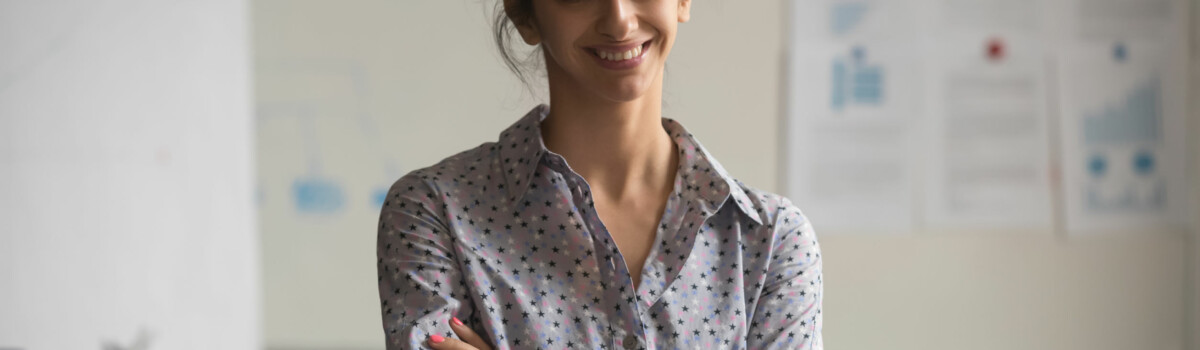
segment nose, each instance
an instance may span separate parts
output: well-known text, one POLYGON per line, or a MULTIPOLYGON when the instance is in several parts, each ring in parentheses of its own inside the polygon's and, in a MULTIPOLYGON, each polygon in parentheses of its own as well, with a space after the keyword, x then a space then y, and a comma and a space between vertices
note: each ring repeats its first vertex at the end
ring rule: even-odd
POLYGON ((602 10, 603 12, 597 24, 597 31, 615 41, 624 41, 637 29, 638 21, 635 11, 634 5, 629 1, 625 0, 608 0, 602 10))

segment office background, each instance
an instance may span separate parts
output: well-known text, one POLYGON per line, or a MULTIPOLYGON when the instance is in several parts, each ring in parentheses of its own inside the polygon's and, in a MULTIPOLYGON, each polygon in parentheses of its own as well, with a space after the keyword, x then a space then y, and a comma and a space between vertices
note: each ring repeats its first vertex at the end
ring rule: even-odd
MULTIPOLYGON (((488 140, 534 105, 544 92, 526 92, 499 61, 490 34, 492 1, 292 0, 149 2, 150 1, 0 3, 0 48, 13 48, 0 61, 0 228, 0 349, 100 348, 102 344, 148 349, 383 349, 373 255, 379 193, 402 174, 488 140)), ((1053 231, 923 230, 900 235, 825 234, 814 217, 825 258, 825 339, 830 349, 1200 349, 1200 246, 1195 238, 1200 206, 1191 206, 1192 230, 1123 233, 1093 237, 1069 237, 1053 231)), ((785 184, 782 124, 786 115, 788 1, 694 1, 692 21, 682 26, 668 66, 664 115, 681 120, 735 177, 754 187, 782 192, 785 184)), ((1200 109, 1193 101, 1188 113, 1191 198, 1200 198, 1200 109)), ((1190 100, 1200 102, 1200 55, 1192 54, 1190 100)), ((1192 51, 1200 46, 1200 29, 1189 21, 1192 51)))

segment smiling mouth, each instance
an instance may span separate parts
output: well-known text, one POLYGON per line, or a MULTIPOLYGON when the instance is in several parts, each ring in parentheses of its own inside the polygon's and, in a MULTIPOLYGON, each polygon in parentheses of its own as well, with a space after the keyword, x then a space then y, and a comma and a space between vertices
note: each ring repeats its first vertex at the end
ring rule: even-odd
POLYGON ((646 41, 641 45, 633 47, 623 51, 617 51, 595 48, 589 50, 593 55, 603 60, 614 62, 620 62, 635 59, 642 57, 648 48, 651 41, 646 41))

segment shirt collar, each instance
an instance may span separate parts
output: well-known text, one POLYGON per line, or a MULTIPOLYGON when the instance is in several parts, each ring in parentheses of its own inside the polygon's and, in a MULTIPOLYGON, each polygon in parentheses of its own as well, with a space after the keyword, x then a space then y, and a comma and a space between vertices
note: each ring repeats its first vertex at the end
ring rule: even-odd
MULTIPOLYGON (((762 220, 740 182, 729 175, 714 157, 678 121, 663 117, 662 124, 679 147, 680 165, 678 177, 683 181, 678 195, 706 216, 714 214, 726 201, 732 199, 744 214, 760 225, 762 220)), ((496 145, 500 156, 496 161, 503 170, 505 192, 511 202, 517 202, 524 197, 537 166, 549 152, 541 138, 540 123, 548 116, 549 106, 541 103, 502 132, 496 145)))

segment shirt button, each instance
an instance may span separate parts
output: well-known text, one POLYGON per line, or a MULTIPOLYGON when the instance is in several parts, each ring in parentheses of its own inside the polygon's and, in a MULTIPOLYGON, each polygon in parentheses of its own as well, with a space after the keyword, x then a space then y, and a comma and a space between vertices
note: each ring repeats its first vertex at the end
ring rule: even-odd
POLYGON ((636 347, 637 343, 637 339, 635 335, 629 335, 624 338, 623 343, 622 345, 627 349, 633 349, 636 347))

